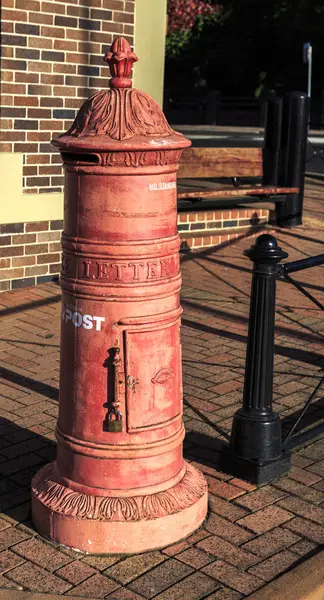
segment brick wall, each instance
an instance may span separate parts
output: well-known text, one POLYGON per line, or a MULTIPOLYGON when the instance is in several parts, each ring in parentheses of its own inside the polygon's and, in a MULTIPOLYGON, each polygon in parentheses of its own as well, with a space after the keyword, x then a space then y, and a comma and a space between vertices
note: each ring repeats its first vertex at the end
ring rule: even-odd
POLYGON ((237 209, 225 210, 217 209, 205 211, 201 210, 181 211, 178 216, 178 227, 182 240, 182 249, 195 249, 219 245, 232 239, 236 239, 240 237, 251 233, 269 222, 269 210, 262 208, 239 208, 237 209))
POLYGON ((61 246, 60 241, 63 221, 44 221, 43 222, 19 223, 0 225, 0 291, 15 289, 57 279, 60 271, 61 255, 61 246))
MULTIPOLYGON (((60 271, 61 253, 60 239, 63 225, 63 221, 44 221, 28 223, 16 223, 4 225, 0 225, 0 292, 24 287, 57 279, 60 271)), ((258 227, 268 221, 269 211, 265 209, 248 209, 242 208, 233 210, 183 211, 178 214, 178 227, 182 240, 182 249, 196 249, 214 246, 245 235, 251 234, 258 227)))
POLYGON ((1 131, 0 152, 19 152, 24 154, 23 185, 24 193, 62 191, 63 181, 60 155, 49 145, 51 138, 67 130, 70 126, 83 101, 91 94, 107 87, 109 71, 102 58, 116 35, 124 35, 132 45, 134 41, 134 20, 135 0, 2 0, 2 70, 1 131))

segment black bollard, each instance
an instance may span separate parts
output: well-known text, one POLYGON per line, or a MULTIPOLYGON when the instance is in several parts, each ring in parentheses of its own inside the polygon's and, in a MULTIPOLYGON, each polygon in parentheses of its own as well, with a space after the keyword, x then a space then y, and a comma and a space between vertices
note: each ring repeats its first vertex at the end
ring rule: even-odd
POLYGON ((280 416, 272 409, 274 346, 275 304, 277 269, 277 264, 289 255, 278 246, 275 238, 267 233, 257 237, 256 244, 244 252, 253 263, 249 324, 246 359, 245 377, 242 408, 237 411, 234 416, 229 447, 224 447, 220 468, 233 475, 257 484, 268 482, 287 472, 290 466, 290 455, 282 449, 280 416))
POLYGON ((278 204, 276 210, 277 224, 281 227, 293 227, 302 224, 302 220, 304 189, 305 171, 309 113, 309 98, 306 93, 298 92, 291 92, 284 100, 281 157, 282 162, 281 169, 280 184, 286 187, 299 187, 299 193, 288 195, 285 203, 278 204))
POLYGON ((281 141, 282 106, 282 98, 273 95, 268 98, 266 114, 265 131, 263 154, 263 185, 267 185, 275 187, 278 186, 279 176, 279 157, 281 141))

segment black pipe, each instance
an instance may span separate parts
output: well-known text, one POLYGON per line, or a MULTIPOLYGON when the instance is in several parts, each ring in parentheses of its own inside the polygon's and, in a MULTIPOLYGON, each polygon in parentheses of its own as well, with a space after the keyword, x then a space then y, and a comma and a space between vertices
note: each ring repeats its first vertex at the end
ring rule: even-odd
POLYGON ((300 192, 293 194, 287 194, 286 202, 276 206, 276 212, 277 224, 282 227, 294 227, 302 224, 302 220, 304 189, 305 171, 309 113, 309 98, 307 94, 300 92, 291 92, 284 100, 283 119, 282 130, 281 157, 282 163, 280 171, 280 184, 286 187, 298 187, 300 192))
POLYGON ((263 185, 267 185, 275 187, 278 186, 279 176, 279 157, 281 141, 282 113, 282 98, 279 98, 274 95, 269 97, 267 104, 264 142, 263 155, 263 185))
POLYGON ((277 240, 269 234, 263 234, 257 238, 255 245, 244 252, 253 263, 248 339, 246 357, 245 377, 242 408, 235 413, 233 420, 230 445, 224 448, 220 467, 231 474, 258 484, 268 482, 289 470, 290 460, 289 455, 282 450, 280 417, 272 409, 273 379, 275 307, 276 284, 278 263, 288 256, 277 244, 277 240))
POLYGON ((283 276, 285 273, 290 273, 310 268, 324 264, 324 254, 321 254, 304 259, 291 262, 280 265, 280 272, 283 276))

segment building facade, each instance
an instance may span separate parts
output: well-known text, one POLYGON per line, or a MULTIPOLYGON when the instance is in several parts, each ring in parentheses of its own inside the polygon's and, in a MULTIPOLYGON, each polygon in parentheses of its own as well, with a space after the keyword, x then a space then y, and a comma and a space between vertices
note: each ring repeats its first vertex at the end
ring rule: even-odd
POLYGON ((2 42, 0 165, 0 292, 51 280, 57 277, 60 270, 60 237, 63 225, 63 175, 60 155, 51 145, 50 140, 68 129, 84 100, 92 94, 108 85, 109 71, 102 58, 116 36, 124 36, 135 49, 140 61, 134 67, 134 85, 152 95, 157 101, 162 102, 166 13, 166 0, 2 0, 2 42))

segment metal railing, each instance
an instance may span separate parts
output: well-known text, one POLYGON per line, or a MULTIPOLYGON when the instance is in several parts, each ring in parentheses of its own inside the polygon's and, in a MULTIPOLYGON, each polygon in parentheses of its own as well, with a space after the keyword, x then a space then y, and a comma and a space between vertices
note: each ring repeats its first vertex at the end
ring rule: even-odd
POLYGON ((324 254, 284 264, 278 264, 289 255, 278 246, 276 238, 268 234, 263 234, 257 238, 256 243, 243 253, 253 262, 253 267, 244 387, 242 407, 234 415, 229 446, 224 446, 221 461, 221 469, 254 483, 264 483, 270 481, 287 472, 290 467, 290 456, 287 445, 308 408, 324 383, 324 375, 311 394, 297 418, 282 441, 283 436, 280 416, 273 409, 273 375, 276 280, 283 279, 293 285, 319 308, 324 311, 324 306, 299 282, 293 279, 289 274, 324 264, 324 254))

